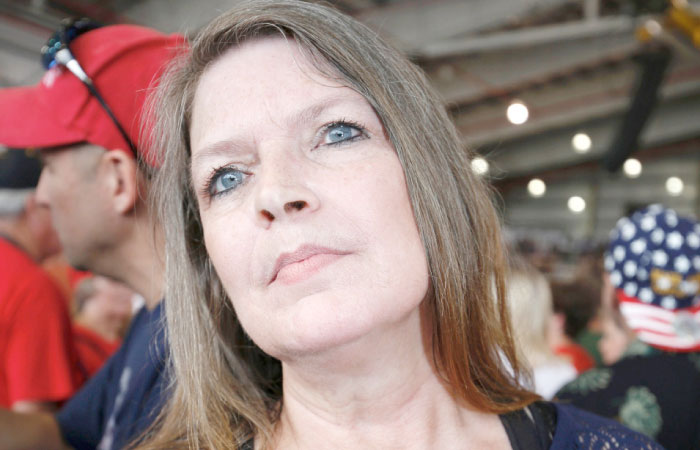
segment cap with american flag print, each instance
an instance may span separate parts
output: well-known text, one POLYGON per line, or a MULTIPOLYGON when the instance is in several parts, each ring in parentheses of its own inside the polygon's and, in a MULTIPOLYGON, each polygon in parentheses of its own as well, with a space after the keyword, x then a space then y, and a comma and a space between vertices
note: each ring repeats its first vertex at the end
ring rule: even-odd
POLYGON ((674 351, 700 351, 700 225, 693 219, 679 215, 673 210, 656 203, 619 220, 611 232, 608 250, 605 255, 605 268, 616 291, 622 315, 640 340, 658 348, 674 351))

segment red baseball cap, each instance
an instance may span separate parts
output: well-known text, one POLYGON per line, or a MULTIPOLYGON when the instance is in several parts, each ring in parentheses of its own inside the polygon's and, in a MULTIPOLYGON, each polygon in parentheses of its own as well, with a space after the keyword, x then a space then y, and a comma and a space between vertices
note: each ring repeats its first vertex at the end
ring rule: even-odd
MULTIPOLYGON (((70 45, 71 52, 92 80, 145 161, 156 166, 155 157, 148 149, 140 128, 145 100, 172 58, 187 48, 185 38, 179 34, 165 35, 152 29, 131 25, 112 25, 92 30, 76 38, 70 45)), ((36 86, 0 89, 0 145, 18 148, 46 148, 86 142, 111 150, 119 149, 131 153, 129 146, 105 111, 78 78, 62 66, 56 65, 46 73, 36 86)))

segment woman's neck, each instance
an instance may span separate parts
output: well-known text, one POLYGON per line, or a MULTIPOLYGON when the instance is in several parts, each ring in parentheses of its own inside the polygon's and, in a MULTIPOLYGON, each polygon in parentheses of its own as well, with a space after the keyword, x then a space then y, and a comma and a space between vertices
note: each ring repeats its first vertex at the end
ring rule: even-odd
MULTIPOLYGON (((384 332, 382 337, 369 336, 335 351, 333 355, 315 356, 312 361, 306 360, 283 363, 284 401, 276 438, 276 449, 316 449, 320 448, 349 449, 361 448, 464 449, 467 442, 474 443, 473 448, 508 448, 508 440, 497 416, 478 412, 462 406, 450 395, 432 366, 432 353, 425 350, 432 348, 418 332, 406 334, 403 329, 384 332), (397 341, 397 333, 403 334, 403 338, 397 341)), ((420 329, 418 314, 406 326, 416 330, 420 329)))

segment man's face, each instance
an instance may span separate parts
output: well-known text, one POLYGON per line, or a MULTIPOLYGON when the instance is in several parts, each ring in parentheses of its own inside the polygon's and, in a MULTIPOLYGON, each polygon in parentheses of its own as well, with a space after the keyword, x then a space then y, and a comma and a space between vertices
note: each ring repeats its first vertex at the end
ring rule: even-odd
POLYGON ((87 144, 76 145, 43 151, 44 167, 37 188, 37 202, 50 210, 54 225, 66 257, 71 264, 80 268, 89 268, 106 233, 102 226, 105 220, 105 209, 98 171, 99 161, 105 150, 99 147, 87 144))

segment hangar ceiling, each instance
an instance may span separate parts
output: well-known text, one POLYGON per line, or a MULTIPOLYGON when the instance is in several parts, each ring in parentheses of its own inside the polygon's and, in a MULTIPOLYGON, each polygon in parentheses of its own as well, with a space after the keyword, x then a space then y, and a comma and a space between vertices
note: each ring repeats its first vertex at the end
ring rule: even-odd
MULTIPOLYGON (((338 0, 330 2, 373 28, 421 65, 437 88, 463 136, 465 148, 476 150, 489 164, 489 176, 500 193, 505 223, 517 233, 528 232, 586 239, 603 239, 616 219, 632 207, 658 200, 687 214, 700 214, 700 1, 624 0, 338 0), (631 148, 644 169, 637 178, 628 178, 620 171, 612 173, 603 168, 602 162, 619 140, 622 125, 628 120, 645 65, 659 49, 670 51, 671 59, 664 72, 654 107, 646 121, 643 113, 634 120, 645 124, 631 148), (505 110, 515 100, 528 106, 529 119, 518 126, 507 120, 505 110), (526 186, 533 177, 545 182, 547 192, 539 198, 528 194, 526 186), (572 150, 572 136, 584 132, 591 140, 586 153, 572 150), (684 190, 671 196, 664 185, 672 175, 683 180, 684 190), (567 208, 567 199, 577 195, 586 201, 586 209, 576 214, 567 208)), ((168 32, 182 32, 190 35, 216 15, 232 6, 236 0, 1 0, 0 5, 0 87, 34 83, 42 76, 38 50, 65 16, 88 16, 105 23, 128 22, 150 26, 168 32)), ((655 92, 647 89, 653 101, 655 92)))

